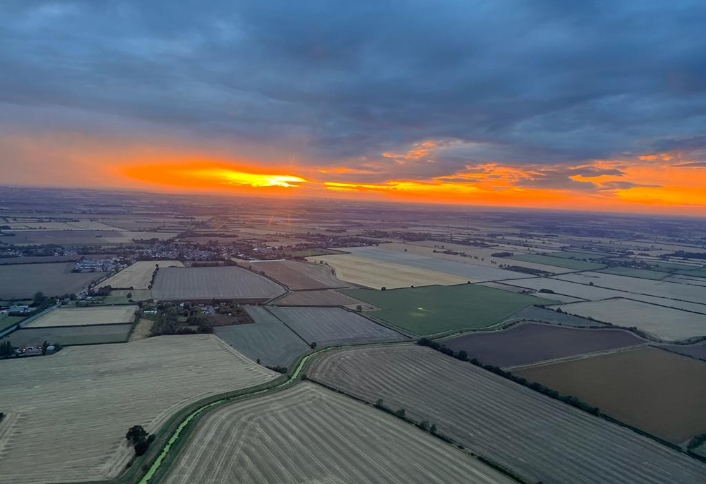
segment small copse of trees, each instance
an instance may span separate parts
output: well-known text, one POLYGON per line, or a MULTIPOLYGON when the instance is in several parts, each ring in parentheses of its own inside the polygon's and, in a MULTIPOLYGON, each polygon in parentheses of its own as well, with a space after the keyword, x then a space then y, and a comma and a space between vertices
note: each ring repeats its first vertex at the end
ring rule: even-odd
POLYGON ((148 449, 150 444, 155 440, 155 434, 150 434, 140 425, 136 425, 131 427, 126 434, 126 438, 134 448, 135 454, 139 456, 143 455, 148 449))

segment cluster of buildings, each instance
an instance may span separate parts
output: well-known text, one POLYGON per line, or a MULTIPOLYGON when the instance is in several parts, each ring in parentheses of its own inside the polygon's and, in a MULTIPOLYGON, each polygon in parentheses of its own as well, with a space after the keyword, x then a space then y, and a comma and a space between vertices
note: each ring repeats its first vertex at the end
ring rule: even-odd
POLYGON ((78 261, 72 272, 80 273, 103 272, 109 272, 115 269, 117 265, 116 259, 83 259, 78 261))

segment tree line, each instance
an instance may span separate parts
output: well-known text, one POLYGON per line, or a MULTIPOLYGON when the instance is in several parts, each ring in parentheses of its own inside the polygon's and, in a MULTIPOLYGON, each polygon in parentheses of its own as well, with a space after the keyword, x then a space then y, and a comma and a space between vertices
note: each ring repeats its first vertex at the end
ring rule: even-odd
POLYGON ((530 382, 524 378, 503 370, 497 366, 484 364, 475 358, 469 358, 468 354, 464 349, 457 352, 437 342, 427 338, 422 338, 417 341, 417 345, 429 347, 459 360, 468 362, 512 381, 518 383, 531 389, 597 416, 602 416, 599 408, 582 401, 576 397, 569 395, 564 395, 556 391, 537 382, 530 382))

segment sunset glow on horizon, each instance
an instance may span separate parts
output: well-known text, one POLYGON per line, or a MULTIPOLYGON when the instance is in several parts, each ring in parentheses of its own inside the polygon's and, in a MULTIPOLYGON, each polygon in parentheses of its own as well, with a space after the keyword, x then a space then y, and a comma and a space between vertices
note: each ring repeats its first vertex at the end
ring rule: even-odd
POLYGON ((703 49, 693 39, 700 37, 702 6, 691 6, 688 20, 678 7, 630 2, 606 8, 575 9, 515 1, 479 6, 474 2, 452 2, 432 12, 421 4, 357 2, 338 7, 339 14, 321 22, 326 6, 279 3, 276 8, 218 3, 197 9, 174 3, 166 13, 159 5, 129 1, 113 6, 72 2, 24 4, 5 11, 0 33, 11 48, 0 49, 0 64, 8 74, 0 92, 0 168, 2 184, 291 197, 650 213, 706 216, 706 103, 703 49), (592 25, 592 35, 575 25, 592 25), (640 25, 653 25, 648 37, 640 25))
MULTIPOLYGON (((183 192, 211 192, 224 194, 265 195, 295 197, 322 197, 399 202, 511 206, 533 208, 543 208, 698 215, 706 206, 706 167, 683 161, 674 162, 676 156, 665 154, 639 155, 639 165, 628 160, 600 161, 575 166, 553 165, 512 166, 494 163, 465 167, 463 171, 426 179, 382 178, 378 181, 355 181, 376 172, 351 169, 344 166, 322 167, 283 165, 268 168, 251 161, 234 163, 202 157, 195 161, 151 164, 147 161, 117 165, 109 170, 125 183, 149 189, 183 192)), ((169 159, 169 154, 154 156, 159 159, 169 159)))

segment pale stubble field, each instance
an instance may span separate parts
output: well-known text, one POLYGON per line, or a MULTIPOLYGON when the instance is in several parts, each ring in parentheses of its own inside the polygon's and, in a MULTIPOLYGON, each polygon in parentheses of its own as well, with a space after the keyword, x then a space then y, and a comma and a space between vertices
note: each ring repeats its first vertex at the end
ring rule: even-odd
POLYGON ((294 388, 238 404, 222 407, 204 419, 172 467, 164 482, 171 484, 209 483, 214 484, 246 483, 255 484, 290 483, 296 484, 315 483, 339 484, 351 482, 369 484, 383 482, 393 484, 435 484, 452 483, 487 484, 510 484, 514 481, 461 451, 386 413, 310 383, 301 383, 294 388))
POLYGON ((148 289, 152 276, 157 264, 160 268, 173 267, 184 267, 182 262, 174 260, 161 260, 157 261, 138 261, 108 279, 97 286, 98 287, 110 286, 114 288, 119 288, 148 289))
POLYGON ((212 335, 161 336, 124 344, 67 348, 52 356, 0 361, 2 375, 2 391, 0 395, 0 410, 7 415, 0 425, 0 484, 33 484, 45 482, 76 482, 108 479, 117 476, 134 451, 126 445, 125 432, 133 425, 142 425, 150 432, 154 432, 172 415, 184 406, 210 396, 260 384, 275 378, 277 374, 257 365, 212 335))

